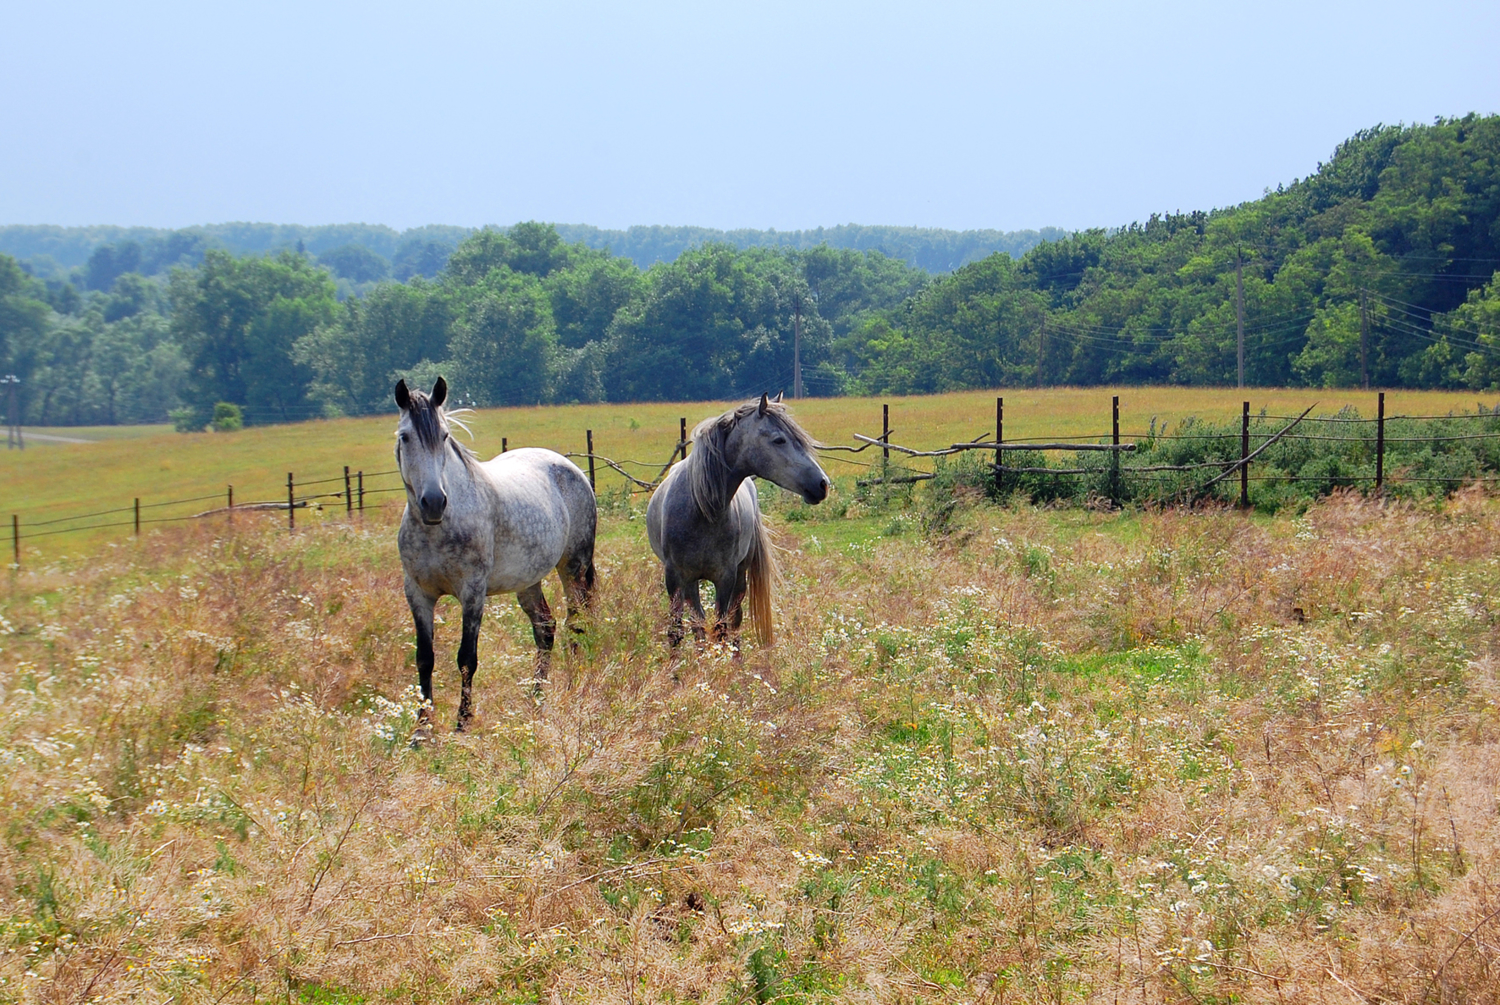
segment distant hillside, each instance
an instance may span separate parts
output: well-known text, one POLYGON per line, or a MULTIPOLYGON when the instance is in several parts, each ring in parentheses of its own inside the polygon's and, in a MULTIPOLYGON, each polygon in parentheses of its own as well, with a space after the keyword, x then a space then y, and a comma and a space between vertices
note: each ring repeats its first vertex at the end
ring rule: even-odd
POLYGON ((414 242, 437 242, 455 246, 471 232, 471 228, 434 225, 400 231, 382 225, 352 224, 313 226, 236 222, 195 226, 178 229, 110 226, 64 227, 52 225, 20 225, 0 226, 0 252, 24 260, 46 255, 59 266, 69 268, 84 265, 95 250, 104 245, 133 242, 147 248, 175 243, 222 249, 240 255, 295 248, 300 241, 306 251, 316 254, 347 245, 360 245, 384 257, 392 258, 401 246, 414 242))
POLYGON ((625 230, 605 230, 587 225, 559 224, 556 230, 570 243, 582 242, 592 248, 607 248, 615 254, 631 258, 642 269, 658 262, 672 262, 684 251, 713 242, 727 243, 742 250, 757 247, 805 250, 825 244, 836 249, 879 252, 935 274, 949 272, 1001 250, 1018 259, 1038 243, 1066 238, 1069 232, 1055 228, 1016 231, 980 230, 957 231, 930 228, 847 224, 829 228, 789 231, 739 229, 728 231, 688 226, 635 226, 625 230))
MULTIPOLYGON (((68 270, 84 266, 99 247, 131 243, 141 247, 138 269, 150 274, 178 264, 197 264, 209 247, 225 250, 237 255, 257 254, 299 247, 315 256, 352 247, 360 247, 389 260, 397 260, 403 250, 436 245, 452 249, 473 232, 473 228, 433 225, 399 231, 383 225, 351 224, 312 226, 257 223, 223 223, 172 229, 146 227, 23 225, 0 226, 0 252, 32 265, 30 270, 43 278, 63 279, 68 270)), ((1007 232, 994 230, 951 231, 933 228, 849 225, 793 231, 739 229, 727 231, 699 227, 637 226, 624 230, 606 230, 583 224, 563 224, 556 227, 565 240, 631 258, 640 267, 674 260, 684 251, 717 241, 742 249, 764 247, 804 250, 825 244, 836 249, 875 250, 931 273, 945 273, 1003 250, 1016 259, 1041 242, 1067 238, 1068 232, 1053 228, 1007 232)))

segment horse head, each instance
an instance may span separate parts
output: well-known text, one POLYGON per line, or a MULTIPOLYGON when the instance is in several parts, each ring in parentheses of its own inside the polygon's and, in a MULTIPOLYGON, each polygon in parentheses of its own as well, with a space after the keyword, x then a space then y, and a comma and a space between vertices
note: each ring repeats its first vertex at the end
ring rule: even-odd
POLYGON ((447 463, 451 453, 464 457, 462 449, 451 441, 447 419, 442 408, 447 396, 446 380, 439 376, 430 395, 408 389, 403 378, 395 386, 395 400, 401 410, 396 435, 395 458, 408 495, 408 504, 416 510, 425 524, 436 525, 442 522, 448 500, 445 482, 447 463))
POLYGON ((827 497, 830 487, 829 479, 814 457, 815 441, 793 419, 781 402, 781 394, 773 401, 763 394, 758 403, 739 407, 732 413, 734 421, 727 431, 724 450, 733 468, 769 480, 784 489, 799 494, 808 504, 818 504, 827 497))

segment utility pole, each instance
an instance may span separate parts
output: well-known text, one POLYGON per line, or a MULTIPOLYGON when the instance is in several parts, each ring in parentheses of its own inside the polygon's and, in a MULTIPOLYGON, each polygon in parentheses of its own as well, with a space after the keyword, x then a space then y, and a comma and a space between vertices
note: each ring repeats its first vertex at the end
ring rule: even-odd
POLYGON ((794 298, 794 350, 793 393, 794 399, 801 399, 803 395, 803 388, 800 361, 800 348, 802 332, 801 303, 801 297, 798 293, 794 298))
POLYGON ((1243 278, 1242 257, 1238 247, 1236 253, 1236 282, 1237 350, 1237 364, 1238 386, 1242 390, 1245 386, 1245 349, 1243 278))
POLYGON ((8 394, 8 419, 7 442, 8 449, 24 449, 24 441, 18 421, 17 404, 17 389, 21 379, 15 374, 6 374, 0 381, 7 386, 8 394))
POLYGON ((1368 390, 1370 386, 1368 370, 1368 327, 1367 304, 1365 291, 1360 289, 1360 320, 1361 324, 1360 345, 1360 360, 1362 384, 1362 388, 1368 390))
POLYGON ((1036 370, 1036 383, 1039 388, 1043 386, 1043 370, 1045 354, 1046 322, 1046 315, 1043 313, 1038 335, 1036 370))

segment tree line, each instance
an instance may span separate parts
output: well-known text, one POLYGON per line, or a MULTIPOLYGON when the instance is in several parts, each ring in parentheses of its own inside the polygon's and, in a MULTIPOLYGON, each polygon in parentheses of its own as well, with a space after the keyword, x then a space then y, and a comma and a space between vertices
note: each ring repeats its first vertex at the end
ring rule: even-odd
POLYGON ((0 254, 0 360, 21 378, 26 423, 50 424, 158 421, 171 414, 182 428, 201 428, 219 401, 238 404, 251 424, 389 410, 389 387, 398 376, 425 384, 444 372, 464 402, 482 406, 563 402, 734 398, 792 386, 793 346, 800 335, 804 381, 809 394, 921 393, 963 388, 1113 383, 1233 384, 1238 378, 1240 330, 1248 385, 1496 388, 1500 380, 1500 117, 1471 116, 1416 126, 1379 127, 1354 135, 1311 175, 1230 209, 1153 216, 1143 223, 1066 235, 1015 254, 1000 251, 939 276, 879 250, 785 243, 744 247, 713 240, 649 266, 541 222, 474 231, 450 246, 428 233, 407 241, 407 273, 361 243, 239 256, 169 232, 96 246, 73 283, 41 276, 0 254))

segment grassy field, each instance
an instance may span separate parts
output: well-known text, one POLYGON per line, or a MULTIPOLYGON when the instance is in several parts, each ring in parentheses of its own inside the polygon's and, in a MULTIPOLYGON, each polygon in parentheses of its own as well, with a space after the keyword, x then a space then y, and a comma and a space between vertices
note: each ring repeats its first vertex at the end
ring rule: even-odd
MULTIPOLYGON (((164 430, 108 442, 47 445, 45 449, 6 452, 0 459, 0 518, 18 514, 31 556, 48 557, 123 538, 129 527, 33 538, 28 534, 58 529, 42 520, 127 507, 139 496, 147 519, 174 518, 222 504, 226 485, 234 484, 237 502, 285 499, 285 474, 293 471, 299 483, 341 476, 342 465, 371 472, 391 470, 392 417, 375 417, 256 428, 233 434, 179 434, 164 430), (183 505, 159 506, 164 500, 193 499, 183 505)), ((1242 399, 1276 414, 1295 413, 1317 401, 1320 413, 1351 405, 1373 415, 1373 392, 1270 389, 1151 388, 1012 390, 889 399, 893 442, 925 448, 993 434, 995 395, 1005 394, 1007 438, 1109 436, 1111 395, 1120 394, 1122 433, 1143 434, 1152 422, 1174 424, 1191 414, 1222 421, 1238 415, 1242 399)), ((513 446, 534 445, 565 451, 585 451, 585 429, 593 429, 597 454, 637 462, 627 469, 648 480, 656 475, 677 441, 679 416, 694 422, 723 410, 724 403, 648 404, 564 406, 486 410, 473 417, 474 447, 484 457, 500 451, 502 436, 513 446)), ((852 434, 880 435, 882 399, 808 399, 795 407, 803 424, 824 442, 852 444, 852 434)), ((1431 414, 1474 409, 1479 400, 1466 392, 1400 392, 1387 395, 1389 414, 1431 414)), ((828 454, 828 470, 847 489, 873 451, 860 455, 828 454)), ((622 488, 623 478, 600 468, 600 492, 622 488)), ((130 521, 130 513, 114 512, 84 524, 130 521)), ((368 479, 369 489, 395 487, 394 478, 368 479)), ((343 485, 325 482, 307 491, 332 493, 343 485)))
MULTIPOLYGON (((1333 497, 1297 516, 1251 517, 1227 511, 1100 512, 928 501, 925 492, 832 515, 767 493, 787 579, 777 603, 781 644, 734 662, 711 648, 665 658, 659 572, 643 541, 641 501, 612 500, 601 520, 599 600, 581 651, 560 657, 542 701, 529 698, 530 633, 513 601, 496 597, 482 636, 478 729, 455 735, 457 610, 439 628, 438 743, 411 751, 413 655, 388 509, 348 522, 329 514, 291 536, 271 514, 151 530, 139 541, 12 571, 0 617, 0 1002, 795 1002, 1500 1002, 1500 840, 1499 503, 1472 489, 1437 507, 1333 497)), ((239 450, 284 430, 233 440, 239 450)))

